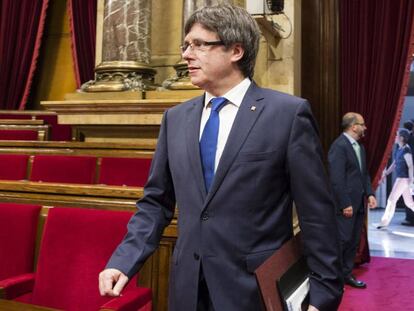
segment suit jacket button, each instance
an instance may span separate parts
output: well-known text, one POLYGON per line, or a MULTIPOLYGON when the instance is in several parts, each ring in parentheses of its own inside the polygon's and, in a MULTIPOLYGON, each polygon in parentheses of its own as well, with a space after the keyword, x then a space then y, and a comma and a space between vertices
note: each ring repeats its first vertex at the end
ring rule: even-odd
POLYGON ((201 220, 203 221, 207 221, 209 218, 209 216, 207 212, 203 212, 201 215, 201 220))
POLYGON ((200 258, 199 254, 195 253, 193 255, 195 260, 197 260, 197 262, 200 258))

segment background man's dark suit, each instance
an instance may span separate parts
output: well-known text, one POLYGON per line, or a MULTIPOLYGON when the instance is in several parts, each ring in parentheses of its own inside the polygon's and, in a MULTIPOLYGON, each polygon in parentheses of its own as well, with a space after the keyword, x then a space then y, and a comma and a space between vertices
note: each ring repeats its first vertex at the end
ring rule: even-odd
MULTIPOLYGON (((406 214, 405 221, 401 224, 412 226, 414 226, 414 212, 410 209, 404 205, 405 210, 406 214)), ((410 138, 408 142, 409 147, 410 145, 411 150, 413 153, 413 158, 414 156, 414 136, 411 129, 410 134, 410 138)))
POLYGON ((342 288, 333 201, 323 167, 320 144, 315 125, 307 101, 295 97, 259 87, 252 83, 239 109, 220 161, 209 194, 205 191, 199 148, 200 119, 203 106, 203 96, 194 99, 170 109, 164 114, 159 139, 144 197, 138 204, 139 210, 129 224, 129 233, 112 257, 107 267, 119 269, 130 276, 137 272, 147 257, 157 248, 163 229, 172 219, 176 201, 179 208, 178 225, 179 235, 173 256, 169 295, 169 310, 196 310, 200 267, 202 268, 211 297, 220 311, 259 310, 261 302, 254 274, 254 270, 277 249, 292 236, 292 199, 296 202, 308 264, 313 272, 311 276, 311 303, 323 310, 335 310, 340 300, 342 288))
POLYGON ((347 137, 342 133, 333 143, 330 148, 328 156, 330 177, 336 199, 338 228, 341 241, 342 251, 342 261, 344 278, 351 276, 354 260, 364 220, 365 206, 365 199, 372 194, 370 177, 367 171, 365 150, 362 144, 360 145, 361 161, 362 167, 360 168, 355 151, 347 137), (342 214, 342 210, 349 206, 353 206, 353 214, 349 219, 342 214))

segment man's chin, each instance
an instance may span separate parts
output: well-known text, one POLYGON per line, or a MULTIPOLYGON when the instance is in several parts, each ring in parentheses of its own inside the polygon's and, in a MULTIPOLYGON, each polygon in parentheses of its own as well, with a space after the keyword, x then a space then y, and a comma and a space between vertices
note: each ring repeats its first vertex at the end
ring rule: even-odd
POLYGON ((201 88, 201 83, 199 79, 194 78, 190 77, 190 80, 193 85, 201 88))

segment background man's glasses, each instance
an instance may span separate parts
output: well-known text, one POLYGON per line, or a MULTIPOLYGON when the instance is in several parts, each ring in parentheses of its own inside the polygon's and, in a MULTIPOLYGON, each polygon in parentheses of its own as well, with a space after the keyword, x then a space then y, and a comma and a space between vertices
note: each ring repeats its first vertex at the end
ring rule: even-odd
POLYGON ((189 46, 191 51, 204 51, 206 50, 208 46, 213 46, 224 45, 223 41, 208 41, 200 40, 196 39, 191 42, 184 42, 183 45, 180 46, 181 52, 184 53, 188 48, 189 46))

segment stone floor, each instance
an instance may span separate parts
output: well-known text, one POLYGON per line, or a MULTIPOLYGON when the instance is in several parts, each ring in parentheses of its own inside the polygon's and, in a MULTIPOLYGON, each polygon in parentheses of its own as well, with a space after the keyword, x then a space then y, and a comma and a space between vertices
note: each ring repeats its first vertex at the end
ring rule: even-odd
POLYGON ((389 257, 398 258, 409 258, 414 259, 414 227, 400 225, 405 218, 405 212, 402 210, 397 210, 390 224, 387 228, 377 229, 371 224, 375 223, 379 223, 384 210, 383 208, 377 208, 379 209, 370 210, 368 214, 368 236, 371 256, 389 257))

